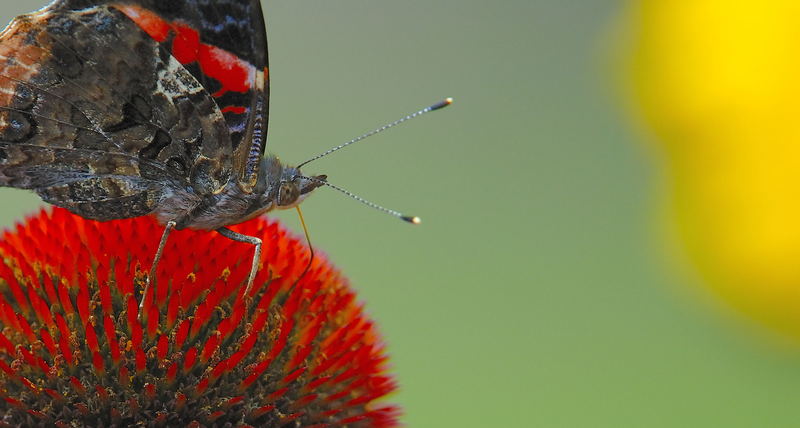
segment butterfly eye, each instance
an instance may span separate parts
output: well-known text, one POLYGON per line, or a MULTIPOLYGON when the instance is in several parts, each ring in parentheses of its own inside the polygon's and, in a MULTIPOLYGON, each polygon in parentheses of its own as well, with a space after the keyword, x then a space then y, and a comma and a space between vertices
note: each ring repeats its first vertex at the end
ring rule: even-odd
POLYGON ((300 194, 299 189, 295 183, 291 182, 283 182, 280 187, 278 197, 278 206, 287 206, 292 204, 296 202, 300 194))

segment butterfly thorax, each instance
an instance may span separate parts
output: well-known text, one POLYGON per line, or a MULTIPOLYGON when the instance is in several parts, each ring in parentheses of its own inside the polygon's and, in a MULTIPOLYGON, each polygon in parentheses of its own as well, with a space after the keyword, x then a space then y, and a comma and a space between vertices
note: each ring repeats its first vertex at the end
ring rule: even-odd
POLYGON ((243 186, 236 179, 232 179, 217 193, 201 198, 190 189, 173 188, 164 194, 163 199, 154 213, 161 223, 175 221, 178 229, 186 228, 210 230, 233 224, 237 224, 274 209, 285 209, 294 207, 300 203, 316 188, 321 186, 326 176, 304 177, 297 168, 283 165, 277 157, 267 156, 261 160, 255 187, 243 186))

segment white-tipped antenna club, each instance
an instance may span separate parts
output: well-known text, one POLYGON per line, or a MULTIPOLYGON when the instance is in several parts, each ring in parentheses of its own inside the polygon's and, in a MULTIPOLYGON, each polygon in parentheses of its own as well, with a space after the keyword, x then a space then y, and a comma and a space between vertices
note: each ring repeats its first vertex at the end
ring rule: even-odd
POLYGON ((395 217, 412 224, 417 225, 421 223, 421 219, 416 216, 408 216, 398 211, 386 208, 365 199, 347 190, 323 180, 313 177, 298 175, 297 177, 306 179, 331 188, 336 190, 367 206, 395 217))
MULTIPOLYGON (((420 116, 429 112, 441 109, 453 103, 453 98, 449 97, 439 102, 395 121, 382 126, 372 131, 362 135, 347 142, 332 148, 297 165, 298 169, 311 162, 326 156, 343 148, 365 139, 407 121, 420 116)), ((414 223, 413 221, 407 220, 408 221, 414 223)))

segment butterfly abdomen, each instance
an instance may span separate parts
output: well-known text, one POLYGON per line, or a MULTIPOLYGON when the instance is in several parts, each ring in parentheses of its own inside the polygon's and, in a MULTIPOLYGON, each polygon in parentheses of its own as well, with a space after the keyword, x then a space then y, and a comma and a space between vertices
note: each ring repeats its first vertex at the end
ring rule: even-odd
POLYGON ((235 181, 231 181, 220 193, 200 199, 194 192, 176 189, 171 189, 163 195, 162 200, 155 209, 154 214, 160 223, 164 224, 169 221, 177 221, 177 229, 187 228, 211 230, 221 227, 240 223, 270 210, 274 207, 274 203, 265 198, 265 195, 244 191, 235 181))

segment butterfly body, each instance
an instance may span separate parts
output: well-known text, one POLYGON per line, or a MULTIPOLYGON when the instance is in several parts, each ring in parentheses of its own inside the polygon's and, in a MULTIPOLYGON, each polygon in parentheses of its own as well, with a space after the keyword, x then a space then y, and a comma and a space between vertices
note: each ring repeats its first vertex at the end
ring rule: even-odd
POLYGON ((163 225, 172 220, 176 222, 176 229, 188 228, 214 230, 221 227, 239 223, 275 209, 284 209, 296 206, 314 189, 320 186, 325 177, 321 176, 310 178, 302 177, 298 169, 283 165, 276 157, 265 157, 262 161, 255 186, 246 189, 238 183, 232 180, 219 192, 201 198, 191 189, 183 189, 171 188, 153 213, 163 225))

